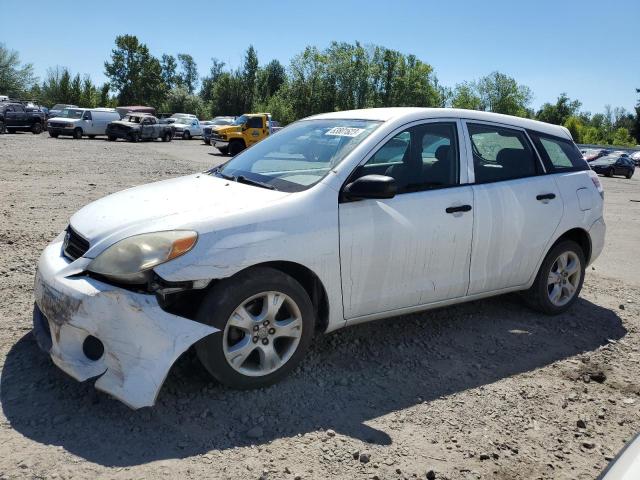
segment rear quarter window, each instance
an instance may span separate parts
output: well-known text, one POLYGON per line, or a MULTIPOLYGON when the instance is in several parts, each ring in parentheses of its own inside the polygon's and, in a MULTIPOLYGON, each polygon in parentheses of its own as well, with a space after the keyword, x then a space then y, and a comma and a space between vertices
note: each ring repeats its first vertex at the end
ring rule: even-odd
POLYGON ((589 167, 576 145, 572 141, 532 131, 528 132, 541 156, 546 168, 548 172, 553 173, 571 171, 589 170, 589 167))

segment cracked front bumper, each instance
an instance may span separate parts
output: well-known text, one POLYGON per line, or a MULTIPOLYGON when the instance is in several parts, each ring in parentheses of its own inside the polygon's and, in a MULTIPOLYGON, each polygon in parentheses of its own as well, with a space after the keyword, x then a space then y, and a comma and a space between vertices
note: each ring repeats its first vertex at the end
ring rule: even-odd
POLYGON ((161 309, 154 295, 136 293, 82 275, 90 260, 82 257, 71 263, 62 254, 62 241, 58 239, 45 249, 39 261, 35 282, 34 334, 41 348, 47 350, 56 365, 79 382, 99 376, 94 387, 111 395, 132 408, 139 408, 153 405, 169 370, 177 358, 195 342, 218 330, 212 327, 168 313, 161 309), (96 337, 104 345, 104 351, 98 360, 91 360, 82 348, 88 336, 96 337))

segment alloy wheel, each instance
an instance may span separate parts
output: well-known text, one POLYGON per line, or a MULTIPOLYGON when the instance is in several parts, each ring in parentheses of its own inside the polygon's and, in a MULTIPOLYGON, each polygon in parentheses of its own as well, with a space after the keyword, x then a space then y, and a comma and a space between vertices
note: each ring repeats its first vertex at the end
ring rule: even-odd
POLYGON ((566 305, 575 295, 580 284, 582 272, 581 264, 577 254, 571 251, 566 251, 559 255, 552 265, 548 276, 547 289, 549 299, 553 305, 560 307, 566 305))

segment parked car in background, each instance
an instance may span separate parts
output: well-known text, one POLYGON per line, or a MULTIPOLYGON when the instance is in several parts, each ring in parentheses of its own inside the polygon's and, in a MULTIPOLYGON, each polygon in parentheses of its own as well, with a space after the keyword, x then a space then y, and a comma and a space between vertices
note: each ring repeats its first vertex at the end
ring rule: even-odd
POLYGON ((41 254, 35 278, 34 336, 58 367, 80 381, 96 379, 95 387, 136 408, 153 405, 173 362, 193 344, 201 363, 221 383, 238 389, 261 388, 281 380, 298 365, 318 334, 377 319, 397 316, 521 290, 530 306, 548 315, 563 314, 578 300, 587 266, 601 254, 605 239, 602 189, 598 178, 582 158, 566 128, 522 118, 469 110, 413 108, 379 108, 326 113, 298 121, 209 171, 131 188, 88 204, 72 216, 68 226, 41 254))
POLYGON ((609 155, 614 155, 620 157, 624 157, 629 158, 630 156, 628 152, 621 150, 616 150, 618 151, 614 151, 609 155))
POLYGON ((184 140, 189 140, 193 137, 202 136, 203 132, 199 121, 194 115, 182 114, 176 114, 177 116, 172 116, 176 120, 172 124, 176 136, 180 137, 184 140))
POLYGON ((607 155, 609 156, 602 157, 590 163, 591 169, 595 172, 610 177, 617 175, 624 176, 628 179, 632 178, 635 170, 635 163, 629 158, 616 155, 607 155))
POLYGON ((210 145, 212 131, 216 130, 218 127, 232 124, 236 117, 230 116, 219 116, 208 122, 201 122, 201 125, 203 125, 203 140, 205 144, 210 145), (203 123, 208 123, 204 126, 203 123))
POLYGON ((38 109, 27 109, 21 102, 4 101, 0 103, 0 133, 13 133, 17 131, 30 131, 34 134, 40 134, 43 130, 46 119, 44 113, 38 109))
POLYGON ((640 166, 640 151, 635 151, 637 152, 632 153, 630 157, 634 162, 636 166, 640 166))
POLYGON ((0 95, 0 102, 9 101, 9 97, 5 95, 0 95))
POLYGON ((91 109, 75 108, 68 108, 63 110, 59 116, 48 119, 47 128, 51 137, 56 138, 61 135, 66 136, 71 136, 76 139, 80 139, 84 136, 91 138, 100 135, 106 135, 106 129, 108 124, 113 121, 120 119, 120 116, 116 110, 111 108, 95 108, 91 109))
POLYGON ((211 144, 223 154, 236 155, 244 149, 257 143, 263 140, 273 133, 281 128, 278 123, 271 119, 271 114, 267 113, 257 113, 253 114, 245 114, 235 119, 230 125, 217 128, 211 135, 211 144))
POLYGON ((583 156, 586 161, 589 162, 593 161, 610 153, 610 150, 604 149, 590 149, 586 151, 586 152, 583 156))
POLYGON ((106 134, 109 141, 114 141, 119 138, 126 139, 130 141, 135 142, 142 140, 154 140, 159 138, 166 142, 172 141, 173 135, 173 127, 168 124, 160 124, 156 117, 145 113, 128 113, 123 119, 110 122, 106 129, 106 134))
POLYGON ((54 106, 49 109, 49 113, 47 119, 60 116, 63 110, 73 108, 80 108, 76 105, 68 104, 55 104, 54 106))

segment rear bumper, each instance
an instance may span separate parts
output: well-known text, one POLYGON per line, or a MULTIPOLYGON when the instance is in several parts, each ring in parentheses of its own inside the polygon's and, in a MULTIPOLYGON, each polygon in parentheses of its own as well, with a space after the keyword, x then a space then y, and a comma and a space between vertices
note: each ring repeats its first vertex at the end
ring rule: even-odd
POLYGON ((170 368, 178 357, 196 341, 219 330, 191 320, 168 313, 161 309, 154 295, 136 293, 81 275, 90 260, 82 258, 70 263, 61 253, 62 239, 57 239, 44 250, 39 262, 35 282, 34 335, 41 348, 49 353, 54 363, 62 370, 78 381, 98 377, 94 387, 111 395, 132 408, 139 408, 153 405, 170 368), (86 341, 89 336, 97 338, 104 348, 102 355, 93 359, 85 351, 86 341))

